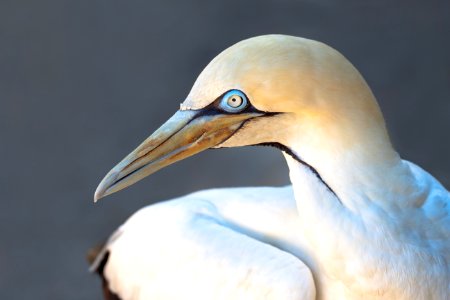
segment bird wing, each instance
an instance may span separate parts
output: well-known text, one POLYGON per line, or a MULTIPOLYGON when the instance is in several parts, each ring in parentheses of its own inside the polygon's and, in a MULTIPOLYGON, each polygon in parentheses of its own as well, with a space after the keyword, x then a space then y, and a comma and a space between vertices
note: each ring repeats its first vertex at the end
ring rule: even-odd
MULTIPOLYGON (((409 166, 411 171, 413 172, 418 192, 412 195, 413 203, 419 210, 420 214, 415 213, 414 218, 416 227, 419 232, 421 239, 425 241, 427 245, 432 247, 437 255, 444 257, 445 261, 450 261, 450 192, 435 178, 430 174, 418 166, 411 162, 405 161, 409 166)), ((448 286, 450 289, 450 281, 448 286)))
POLYGON ((204 191, 142 209, 132 216, 111 238, 93 265, 93 269, 100 269, 110 291, 124 300, 133 299, 315 299, 315 288, 310 269, 295 255, 301 250, 301 239, 295 236, 298 232, 297 213, 291 187, 283 188, 244 188, 222 189, 204 191))

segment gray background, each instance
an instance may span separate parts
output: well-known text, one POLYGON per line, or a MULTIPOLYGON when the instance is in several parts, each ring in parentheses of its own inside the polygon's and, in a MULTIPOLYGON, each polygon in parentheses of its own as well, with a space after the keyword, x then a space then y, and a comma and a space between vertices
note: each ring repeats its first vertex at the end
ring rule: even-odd
POLYGON ((92 199, 95 187, 108 170, 177 109, 200 71, 219 51, 244 38, 267 33, 282 33, 317 39, 332 45, 346 55, 364 75, 379 100, 396 146, 404 158, 414 161, 430 171, 450 188, 449 139, 450 113, 450 1, 334 1, 330 0, 276 1, 138 1, 0 0, 0 299, 97 299, 101 296, 98 279, 88 273, 84 257, 87 249, 102 240, 134 211, 145 205, 199 189, 217 186, 277 185, 288 183, 287 169, 281 156, 276 150, 265 148, 247 148, 209 151, 170 167, 128 189, 94 205, 92 199))

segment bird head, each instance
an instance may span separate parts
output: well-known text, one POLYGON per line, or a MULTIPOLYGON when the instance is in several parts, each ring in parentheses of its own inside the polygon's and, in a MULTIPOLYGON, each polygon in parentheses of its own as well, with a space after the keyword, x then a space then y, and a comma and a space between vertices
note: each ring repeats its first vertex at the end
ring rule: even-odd
POLYGON ((389 142, 381 112, 368 86, 357 70, 339 52, 320 42, 285 35, 267 35, 251 38, 237 43, 216 56, 200 74, 187 97, 175 114, 139 146, 114 167, 105 177, 96 190, 95 200, 122 189, 168 165, 209 148, 242 146, 264 144, 277 144, 301 157, 309 164, 327 173, 332 172, 332 161, 362 147, 376 160, 380 152, 371 150, 371 145, 378 149, 380 144, 389 148, 389 142))

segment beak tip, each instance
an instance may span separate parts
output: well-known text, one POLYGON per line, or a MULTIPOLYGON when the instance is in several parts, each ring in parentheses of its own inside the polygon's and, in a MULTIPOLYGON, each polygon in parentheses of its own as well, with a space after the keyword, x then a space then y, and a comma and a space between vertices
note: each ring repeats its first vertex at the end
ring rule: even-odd
POLYGON ((110 186, 110 184, 104 180, 98 185, 98 186, 94 194, 94 203, 95 203, 102 198, 110 194, 109 190, 110 186))
POLYGON ((95 203, 104 196, 104 191, 103 191, 98 188, 97 189, 95 192, 94 197, 94 203, 95 203))
POLYGON ((96 189, 95 193, 94 194, 94 203, 95 203, 102 198, 112 193, 113 193, 113 184, 116 180, 118 175, 118 171, 117 173, 114 168, 105 176, 96 189))
POLYGON ((101 200, 101 196, 96 193, 94 195, 94 203, 96 203, 100 198, 101 200))

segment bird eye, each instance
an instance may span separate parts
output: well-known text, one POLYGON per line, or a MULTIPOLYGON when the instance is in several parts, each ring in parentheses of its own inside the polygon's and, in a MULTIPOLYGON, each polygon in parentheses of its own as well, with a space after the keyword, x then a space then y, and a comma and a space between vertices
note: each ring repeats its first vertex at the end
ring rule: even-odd
POLYGON ((220 103, 220 107, 226 111, 229 112, 238 112, 243 110, 247 106, 248 102, 248 101, 244 93, 238 90, 231 90, 224 95, 220 103))

